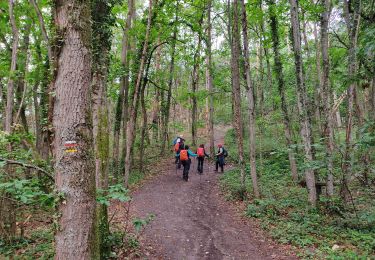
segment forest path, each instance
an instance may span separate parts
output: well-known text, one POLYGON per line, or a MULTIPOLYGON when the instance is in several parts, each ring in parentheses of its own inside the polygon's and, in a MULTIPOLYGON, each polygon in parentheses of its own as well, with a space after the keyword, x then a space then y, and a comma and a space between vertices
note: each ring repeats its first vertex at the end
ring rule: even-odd
MULTIPOLYGON (((143 244, 151 248, 152 253, 148 258, 153 259, 210 259, 214 260, 225 259, 298 259, 294 256, 288 256, 282 251, 281 247, 263 237, 257 228, 252 227, 250 222, 241 218, 233 205, 225 200, 220 194, 218 179, 220 174, 214 172, 214 165, 206 160, 203 175, 197 174, 197 161, 193 158, 189 176, 189 182, 182 181, 182 170, 177 171, 172 157, 164 166, 165 172, 147 182, 143 187, 134 192, 131 210, 133 216, 144 218, 149 214, 154 214, 156 218, 147 226, 142 238, 143 244)), ((217 129, 215 139, 222 142, 226 129, 217 129)))

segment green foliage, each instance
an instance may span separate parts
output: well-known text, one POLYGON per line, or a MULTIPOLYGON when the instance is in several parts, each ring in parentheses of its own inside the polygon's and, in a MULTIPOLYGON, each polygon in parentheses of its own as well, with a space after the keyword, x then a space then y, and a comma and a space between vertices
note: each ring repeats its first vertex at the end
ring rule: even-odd
POLYGON ((124 188, 122 184, 115 184, 117 185, 112 185, 108 187, 108 190, 106 190, 98 189, 96 199, 98 203, 104 205, 109 206, 111 201, 113 200, 117 200, 121 202, 126 202, 130 200, 131 199, 126 188, 124 188))
POLYGON ((14 257, 14 259, 52 259, 54 256, 54 245, 53 247, 54 234, 51 227, 49 226, 32 230, 28 237, 19 238, 14 240, 12 244, 4 243, 0 240, 0 257, 14 257), (17 255, 22 255, 22 257, 18 257, 17 255))

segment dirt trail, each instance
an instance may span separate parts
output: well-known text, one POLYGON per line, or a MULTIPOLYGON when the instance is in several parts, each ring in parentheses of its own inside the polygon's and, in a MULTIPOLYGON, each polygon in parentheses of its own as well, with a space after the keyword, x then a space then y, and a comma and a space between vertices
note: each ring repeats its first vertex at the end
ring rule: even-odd
MULTIPOLYGON (((197 161, 193 159, 188 182, 182 181, 182 169, 177 172, 171 159, 165 167, 165 172, 151 180, 133 194, 132 215, 144 218, 151 213, 156 217, 147 228, 143 236, 143 243, 154 249, 150 259, 211 259, 215 260, 224 259, 296 259, 296 256, 287 256, 278 245, 268 242, 259 234, 258 230, 241 219, 232 205, 224 200, 220 195, 218 184, 218 178, 220 174, 213 172, 214 168, 212 164, 205 162, 203 175, 196 174, 197 161)), ((224 135, 224 130, 218 130, 217 139, 222 139, 224 135)))

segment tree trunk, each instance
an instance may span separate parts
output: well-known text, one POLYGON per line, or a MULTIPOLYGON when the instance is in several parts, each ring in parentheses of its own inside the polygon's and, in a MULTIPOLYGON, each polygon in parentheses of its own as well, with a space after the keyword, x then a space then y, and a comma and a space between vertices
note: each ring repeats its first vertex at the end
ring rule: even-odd
POLYGON ((170 113, 170 109, 172 93, 172 89, 174 74, 175 53, 176 49, 177 33, 177 28, 178 14, 179 6, 177 1, 177 4, 175 18, 175 22, 171 45, 171 60, 169 68, 169 75, 168 84, 167 99, 163 98, 162 105, 162 113, 163 117, 162 124, 163 124, 162 129, 163 127, 162 136, 162 141, 161 154, 165 154, 164 153, 166 149, 166 145, 168 142, 168 129, 170 113))
MULTIPOLYGON (((155 87, 155 98, 153 103, 151 115, 152 127, 152 139, 153 145, 157 144, 159 140, 158 138, 159 128, 158 122, 159 122, 160 102, 160 97, 161 91, 159 88, 155 87)), ((163 49, 159 46, 156 51, 155 63, 155 67, 156 73, 159 73, 161 68, 160 69, 161 49, 163 49)), ((158 39, 158 45, 160 45, 160 36, 158 39)))
POLYGON ((152 5, 152 0, 149 0, 148 17, 146 32, 145 39, 144 38, 143 48, 141 56, 139 69, 136 81, 134 88, 134 93, 132 102, 132 106, 130 109, 130 118, 133 119, 129 121, 127 128, 127 140, 125 160, 124 182, 124 186, 128 188, 128 181, 130 173, 131 167, 131 150, 133 146, 135 137, 136 117, 137 112, 139 95, 141 90, 141 82, 143 77, 144 67, 147 56, 148 45, 149 37, 151 29, 152 5))
POLYGON ((142 174, 144 170, 144 157, 145 151, 144 153, 145 147, 145 142, 147 127, 147 113, 145 99, 145 89, 147 84, 147 80, 145 78, 145 82, 143 85, 141 92, 141 96, 140 96, 142 115, 143 120, 141 128, 141 135, 140 154, 139 158, 140 162, 140 167, 139 169, 142 174))
POLYGON ((207 42, 206 73, 206 88, 208 92, 208 96, 206 101, 208 113, 208 128, 209 146, 210 144, 209 150, 211 155, 215 155, 214 134, 214 125, 213 121, 214 111, 213 97, 212 66, 212 41, 211 28, 212 30, 211 18, 212 0, 208 0, 207 6, 208 10, 207 17, 207 22, 208 26, 207 31, 207 42))
POLYGON ((23 42, 20 48, 20 52, 21 56, 17 58, 19 61, 17 65, 18 71, 19 71, 17 80, 16 99, 17 102, 16 109, 17 112, 14 120, 14 124, 18 124, 20 118, 23 129, 27 134, 29 132, 27 120, 26 115, 26 107, 25 102, 27 87, 25 80, 26 74, 28 70, 29 54, 30 32, 31 24, 26 24, 24 29, 23 42))
POLYGON ((331 7, 330 0, 324 0, 324 5, 325 9, 322 15, 321 22, 321 46, 323 66, 322 84, 321 85, 322 96, 324 116, 324 130, 323 135, 325 139, 326 149, 327 170, 328 170, 326 182, 326 191, 328 197, 332 196, 334 191, 333 182, 333 156, 334 144, 333 125, 333 121, 331 107, 332 107, 331 100, 331 93, 329 83, 329 62, 328 45, 329 41, 328 36, 328 29, 331 7))
POLYGON ((270 25, 274 56, 274 70, 276 75, 278 86, 278 91, 281 98, 281 107, 283 115, 284 131, 287 146, 288 150, 288 155, 290 166, 291 174, 293 181, 297 182, 298 178, 297 165, 295 157, 294 150, 291 146, 295 144, 292 139, 292 135, 291 124, 286 101, 285 92, 285 84, 283 72, 283 68, 280 54, 280 50, 278 28, 278 22, 277 17, 275 11, 275 4, 273 0, 269 0, 270 16, 270 25))
MULTIPOLYGON (((17 56, 19 36, 18 30, 15 19, 14 10, 14 0, 9 0, 9 17, 12 30, 13 43, 12 44, 11 63, 7 88, 7 99, 5 115, 5 133, 12 134, 13 130, 13 126, 14 92, 14 79, 16 74, 17 56)), ((16 230, 16 217, 15 206, 13 200, 9 198, 10 194, 2 193, 0 197, 0 237, 6 241, 11 242, 15 236, 16 230)), ((11 165, 7 165, 5 169, 7 173, 7 178, 12 178, 14 171, 11 165)), ((10 153, 12 152, 12 145, 10 142, 7 146, 7 152, 10 153)))
POLYGON ((59 227, 56 232, 55 237, 56 259, 99 259, 99 249, 95 214, 96 208, 95 171, 94 149, 91 123, 90 99, 91 69, 91 15, 90 1, 68 1, 56 0, 56 27, 58 32, 65 32, 58 37, 64 42, 58 55, 55 86, 56 91, 53 121, 55 132, 55 140, 54 145, 56 190, 64 196, 58 207, 59 215, 59 227))
MULTIPOLYGON (((191 125, 192 141, 192 145, 196 147, 197 131, 197 100, 196 93, 198 89, 199 79, 199 68, 200 60, 201 38, 201 34, 199 31, 197 47, 193 60, 194 66, 193 64, 192 81, 192 120, 191 125)), ((203 20, 203 11, 199 23, 200 27, 203 20)))
POLYGON ((53 105, 54 99, 52 95, 54 89, 53 82, 50 80, 54 77, 53 72, 56 65, 54 54, 46 28, 45 22, 41 12, 37 3, 35 0, 28 0, 33 6, 38 18, 40 27, 41 33, 47 49, 48 62, 43 66, 43 74, 41 87, 40 106, 40 115, 39 119, 41 120, 40 125, 40 138, 37 144, 38 150, 42 159, 48 162, 51 149, 52 137, 52 133, 50 129, 50 126, 52 118, 51 114, 53 111, 53 105))
MULTIPOLYGON (((336 124, 337 128, 341 128, 342 126, 342 121, 339 109, 336 109, 335 115, 336 119, 336 124)), ((333 101, 335 102, 333 102, 335 105, 337 101, 338 103, 338 98, 336 92, 337 91, 333 91, 333 101)))
POLYGON ((309 201, 311 205, 315 207, 317 198, 315 184, 315 175, 313 170, 309 168, 313 161, 313 157, 311 141, 311 129, 310 122, 308 114, 307 98, 307 94, 305 85, 304 80, 302 59, 301 48, 301 37, 299 20, 298 15, 298 5, 296 0, 290 0, 291 14, 291 18, 293 41, 293 48, 295 61, 295 65, 297 86, 297 99, 299 116, 300 124, 301 124, 300 131, 304 147, 305 153, 305 161, 308 165, 308 169, 305 170, 306 183, 309 195, 309 201))
POLYGON ((351 81, 350 85, 347 91, 348 100, 348 104, 346 126, 345 151, 344 153, 343 178, 341 190, 341 194, 345 201, 349 202, 350 200, 349 183, 352 171, 352 158, 353 154, 352 145, 353 112, 354 102, 354 95, 355 89, 357 85, 354 79, 356 75, 357 71, 357 55, 356 51, 360 20, 361 16, 361 0, 356 0, 349 3, 348 0, 345 0, 343 5, 344 9, 344 15, 347 27, 349 39, 348 71, 348 76, 351 81))
POLYGON ((259 198, 260 196, 257 179, 256 166, 256 136, 255 113, 254 91, 254 87, 251 81, 251 76, 249 60, 248 40, 247 29, 247 18, 245 5, 244 0, 241 0, 242 12, 242 30, 243 38, 244 54, 245 74, 246 86, 249 105, 249 152, 250 162, 251 170, 250 168, 251 175, 254 194, 256 198, 259 198))
MULTIPOLYGON (((108 188, 109 160, 109 125, 108 116, 109 118, 107 95, 107 78, 108 74, 111 44, 111 37, 110 33, 111 25, 111 7, 106 0, 97 0, 93 2, 92 11, 92 29, 93 33, 92 42, 93 51, 92 72, 92 91, 91 95, 92 101, 93 133, 95 157, 95 167, 96 189, 105 191, 104 196, 108 188)), ((107 241, 109 234, 109 227, 107 206, 102 204, 97 204, 97 223, 99 230, 100 255, 102 260, 109 255, 110 251, 109 243, 107 241)))
POLYGON ((323 102, 322 98, 321 81, 322 83, 321 66, 321 58, 320 54, 321 46, 318 38, 317 27, 315 23, 314 24, 313 32, 315 41, 315 46, 316 72, 315 87, 314 92, 315 110, 314 115, 315 113, 315 120, 321 133, 323 132, 322 126, 321 123, 321 102, 323 102))
MULTIPOLYGON (((113 141, 113 167, 114 175, 118 178, 119 156, 120 136, 121 122, 123 118, 123 111, 124 113, 124 119, 127 119, 125 114, 128 111, 124 111, 124 98, 128 99, 129 75, 129 67, 128 54, 130 46, 129 36, 129 31, 132 25, 132 18, 134 10, 134 0, 128 0, 128 11, 127 18, 125 26, 123 33, 122 44, 121 59, 121 63, 123 70, 120 81, 120 90, 115 112, 114 132, 113 141)), ((127 121, 123 120, 123 124, 126 125, 127 121)), ((124 136, 123 140, 126 140, 126 136, 124 136)), ((126 135, 126 131, 124 131, 124 135, 126 135)))
POLYGON ((233 122, 237 137, 238 157, 238 166, 240 170, 241 182, 241 191, 243 194, 243 196, 246 191, 245 182, 245 172, 243 144, 243 126, 241 108, 241 99, 240 76, 240 35, 239 26, 240 22, 239 17, 239 8, 237 0, 233 0, 232 4, 233 10, 233 20, 232 27, 233 31, 231 49, 231 68, 232 78, 232 88, 234 99, 234 118, 233 122))

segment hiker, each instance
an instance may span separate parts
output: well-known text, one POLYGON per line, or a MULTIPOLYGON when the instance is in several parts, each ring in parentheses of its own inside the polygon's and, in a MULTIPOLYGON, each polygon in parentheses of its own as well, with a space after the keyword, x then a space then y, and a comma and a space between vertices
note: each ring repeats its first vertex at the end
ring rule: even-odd
POLYGON ((216 167, 215 172, 219 171, 218 170, 219 165, 221 169, 221 172, 224 172, 224 167, 225 163, 224 159, 228 154, 224 147, 220 144, 218 146, 218 153, 216 155, 216 167))
POLYGON ((180 135, 176 137, 173 141, 173 146, 177 145, 175 144, 182 142, 180 141, 184 142, 186 140, 183 139, 183 135, 180 135))
POLYGON ((174 150, 176 154, 175 157, 175 164, 177 164, 177 168, 180 169, 181 167, 181 163, 179 159, 179 154, 182 148, 183 150, 184 146, 184 141, 185 141, 182 137, 182 135, 176 138, 174 142, 174 150))
POLYGON ((202 174, 203 173, 203 169, 204 159, 205 157, 209 158, 209 156, 206 152, 203 144, 201 144, 197 150, 198 160, 198 169, 197 167, 198 172, 202 174))
POLYGON ((183 179, 186 181, 188 181, 188 176, 190 168, 191 161, 190 156, 195 157, 197 157, 197 154, 195 154, 189 150, 189 146, 188 145, 184 145, 184 146, 180 151, 178 155, 179 156, 179 160, 183 166, 183 179))

